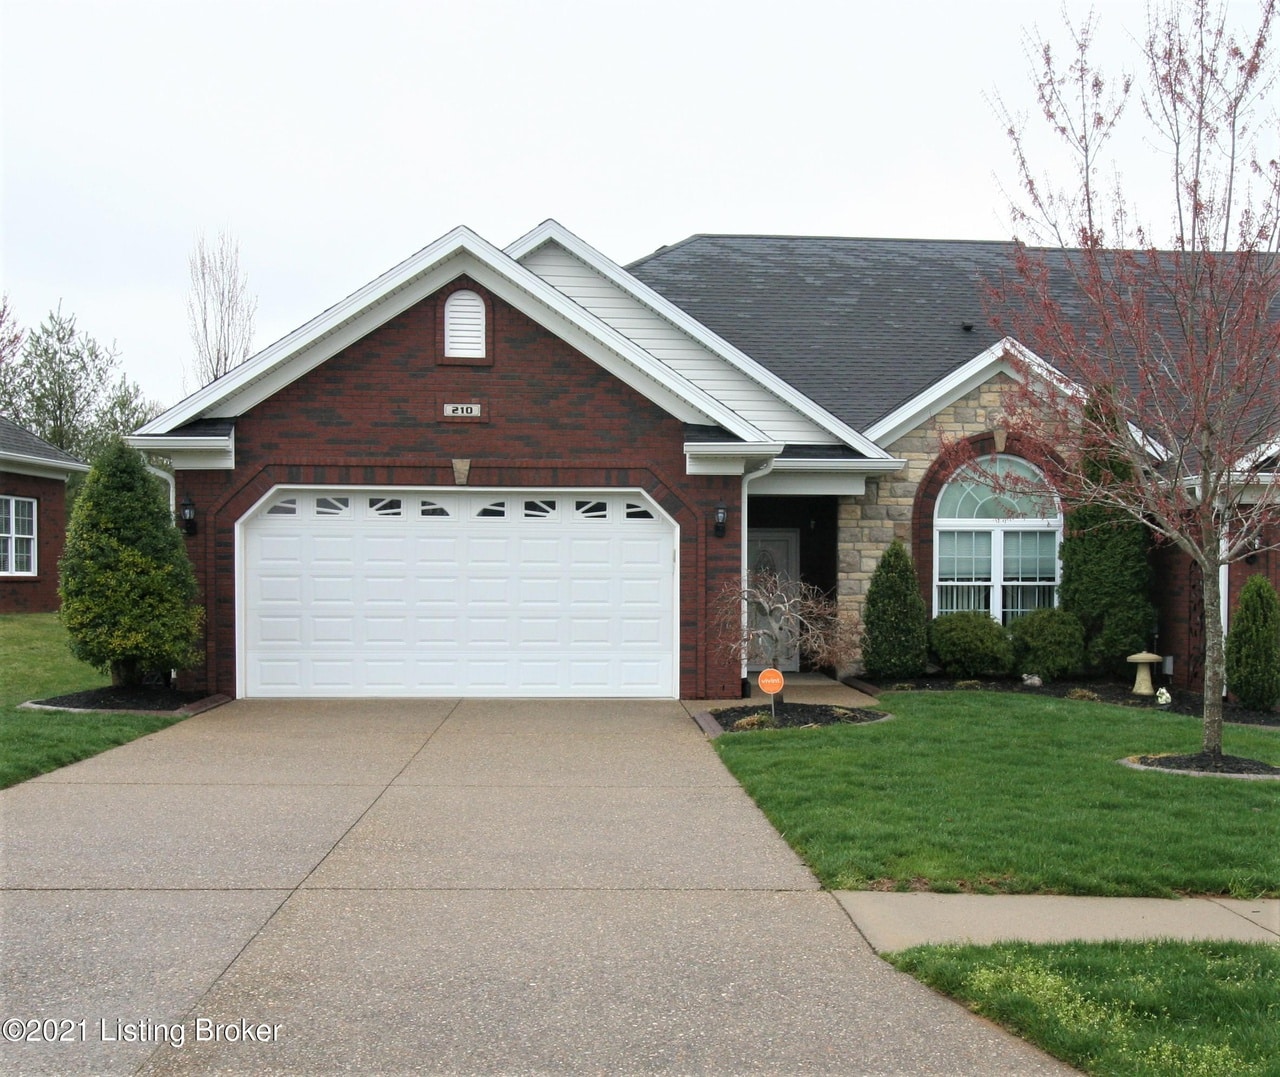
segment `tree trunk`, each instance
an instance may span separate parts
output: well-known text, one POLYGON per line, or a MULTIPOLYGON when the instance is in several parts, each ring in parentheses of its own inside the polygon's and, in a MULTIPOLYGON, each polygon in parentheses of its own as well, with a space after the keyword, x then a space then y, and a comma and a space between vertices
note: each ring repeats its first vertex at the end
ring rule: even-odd
POLYGON ((137 659, 113 660, 110 664, 111 682, 113 687, 130 687, 140 685, 142 676, 137 659))
POLYGON ((1222 755, 1223 714, 1223 693, 1225 681, 1225 656, 1219 566, 1214 564, 1210 566, 1202 566, 1204 606, 1205 656, 1203 695, 1203 751, 1217 757, 1222 755))

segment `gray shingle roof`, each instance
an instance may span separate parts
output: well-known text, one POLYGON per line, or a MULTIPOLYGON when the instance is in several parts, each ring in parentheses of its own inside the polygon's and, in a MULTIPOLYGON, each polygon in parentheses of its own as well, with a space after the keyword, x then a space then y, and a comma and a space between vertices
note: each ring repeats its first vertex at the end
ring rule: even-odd
POLYGON ((83 462, 18 425, 5 416, 0 415, 0 456, 19 457, 48 463, 52 465, 70 465, 70 470, 82 470, 85 466, 83 462))
POLYGON ((1009 270, 1012 244, 1001 242, 766 236, 697 235, 627 266, 632 274, 853 427, 863 430, 999 340, 984 311, 980 282, 1009 270))

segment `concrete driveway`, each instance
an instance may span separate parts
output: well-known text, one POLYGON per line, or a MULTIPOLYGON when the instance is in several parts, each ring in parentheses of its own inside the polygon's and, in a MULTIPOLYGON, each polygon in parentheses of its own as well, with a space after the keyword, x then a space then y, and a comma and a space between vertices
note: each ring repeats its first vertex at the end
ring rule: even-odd
POLYGON ((1028 1074, 1072 1072, 884 964, 735 783, 680 703, 443 701, 237 702, 0 794, 0 1010, 6 1037, 62 1040, 0 1045, 4 1073, 759 1073, 1028 1074))

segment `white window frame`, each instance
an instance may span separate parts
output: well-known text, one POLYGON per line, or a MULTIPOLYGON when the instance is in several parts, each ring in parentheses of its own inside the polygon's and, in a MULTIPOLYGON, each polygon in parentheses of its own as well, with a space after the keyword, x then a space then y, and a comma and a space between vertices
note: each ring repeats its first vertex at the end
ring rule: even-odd
POLYGON ((0 575, 28 577, 38 575, 38 512, 36 499, 9 495, 0 495, 0 501, 7 503, 7 525, 5 531, 0 534, 0 544, 3 548, 5 568, 0 569, 0 575), (31 508, 31 535, 17 535, 16 530, 16 515, 15 506, 19 503, 29 504, 31 508), (17 544, 19 540, 27 540, 30 544, 30 570, 17 570, 17 544))
MULTIPOLYGON (((1053 587, 1052 607, 1058 606, 1061 577, 1060 549, 1064 522, 1060 511, 1055 517, 953 518, 938 516, 936 509, 933 524, 933 616, 939 616, 943 611, 942 597, 944 589, 955 589, 961 587, 988 588, 987 611, 997 622, 1007 625, 1020 614, 1015 608, 1006 613, 1004 598, 1006 587, 1053 587), (990 572, 991 579, 987 581, 948 583, 941 579, 942 537, 944 533, 981 533, 991 535, 990 572), (1047 533, 1054 535, 1054 580, 1030 582, 1004 579, 1004 557, 1006 536, 1013 533, 1047 533)), ((947 488, 953 482, 966 480, 957 472, 940 491, 935 505, 941 504, 947 488)), ((1018 457, 1007 456, 1027 467, 1033 466, 1018 457)))

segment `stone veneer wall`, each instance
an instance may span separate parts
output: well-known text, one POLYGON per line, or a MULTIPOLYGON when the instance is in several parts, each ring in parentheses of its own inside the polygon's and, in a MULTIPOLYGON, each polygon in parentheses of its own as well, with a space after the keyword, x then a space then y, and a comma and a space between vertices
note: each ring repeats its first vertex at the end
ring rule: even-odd
POLYGON ((1003 393, 1012 381, 1001 373, 947 407, 885 448, 896 457, 907 460, 903 470, 867 482, 864 496, 840 498, 838 525, 838 596, 841 607, 860 616, 869 582, 882 554, 895 538, 902 540, 910 552, 913 503, 920 483, 938 454, 943 436, 954 439, 987 433, 1001 426, 1004 414, 1003 393))

